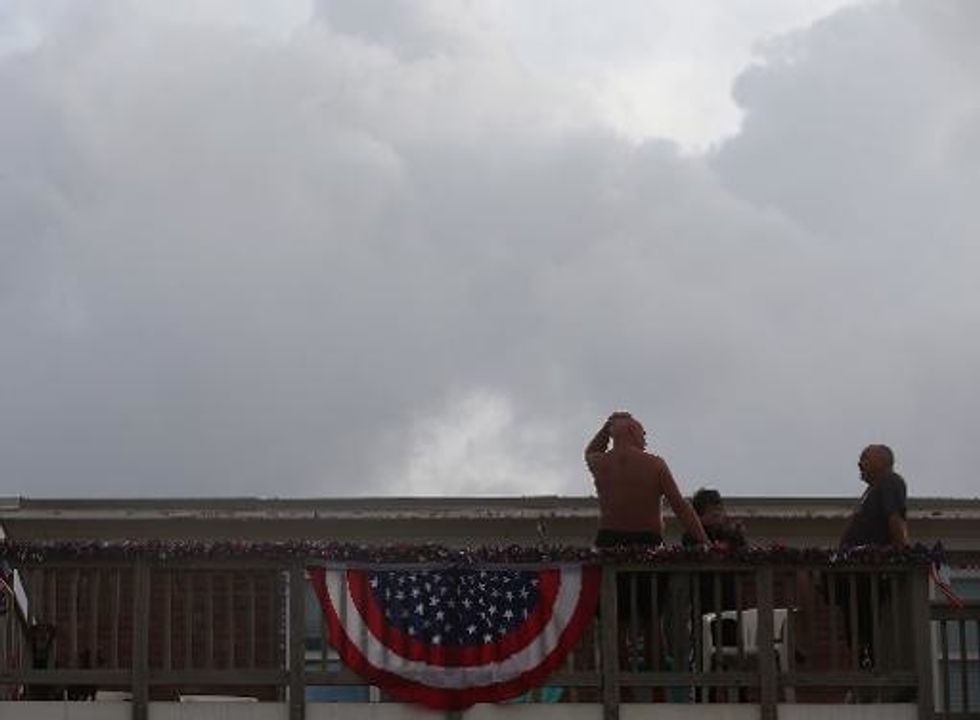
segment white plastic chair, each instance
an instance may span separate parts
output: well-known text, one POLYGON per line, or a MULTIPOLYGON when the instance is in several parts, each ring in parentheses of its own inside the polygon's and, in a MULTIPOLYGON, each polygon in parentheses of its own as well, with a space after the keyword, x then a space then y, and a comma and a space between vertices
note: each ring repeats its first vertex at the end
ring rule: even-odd
MULTIPOLYGON (((716 656, 714 623, 718 619, 729 620, 736 624, 739 615, 734 609, 719 613, 707 613, 702 616, 702 667, 710 668, 716 656)), ((786 673, 789 669, 789 648, 787 626, 790 610, 786 608, 775 608, 773 612, 774 616, 774 646, 780 671, 786 673)), ((758 608, 748 608, 741 611, 741 629, 744 658, 756 658, 758 654, 758 608)), ((739 658, 739 651, 737 643, 733 645, 724 644, 724 637, 717 654, 724 659, 739 658)), ((721 635, 720 628, 717 633, 721 635)))

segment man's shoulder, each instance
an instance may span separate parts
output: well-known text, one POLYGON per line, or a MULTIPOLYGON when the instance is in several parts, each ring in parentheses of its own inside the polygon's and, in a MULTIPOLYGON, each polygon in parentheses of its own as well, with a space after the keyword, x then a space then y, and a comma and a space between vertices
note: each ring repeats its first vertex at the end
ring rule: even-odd
POLYGON ((666 467, 666 461, 660 456, 653 453, 648 452, 644 451, 643 454, 647 459, 647 461, 660 467, 666 467))
POLYGON ((907 491, 907 484, 903 477, 899 474, 893 472, 881 479, 880 484, 884 490, 899 491, 904 495, 907 491))

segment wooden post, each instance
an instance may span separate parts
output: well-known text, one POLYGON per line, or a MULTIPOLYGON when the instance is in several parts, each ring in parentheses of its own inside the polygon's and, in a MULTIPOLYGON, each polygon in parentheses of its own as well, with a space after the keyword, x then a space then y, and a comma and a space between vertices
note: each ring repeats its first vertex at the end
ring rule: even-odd
POLYGON ((132 665, 132 720, 148 720, 149 685, 149 657, 150 568, 145 558, 139 558, 133 569, 133 642, 132 665))
POLYGON ((302 564, 293 564, 289 570, 289 720, 304 720, 305 716, 305 598, 306 584, 305 569, 302 564))
MULTIPOLYGON (((691 655, 691 631, 689 624, 692 619, 692 595, 691 588, 696 574, 689 570, 668 573, 667 577, 670 596, 670 649, 673 665, 669 670, 673 672, 685 673, 689 671, 689 659, 691 655)), ((682 690, 690 694, 691 686, 683 686, 682 690)))
POLYGON ((917 687, 918 720, 932 720, 935 713, 933 688, 932 665, 931 630, 929 590, 929 575, 925 567, 912 569, 910 579, 911 589, 911 618, 913 623, 915 668, 917 676, 917 687))
POLYGON ((777 714, 778 688, 774 647, 774 612, 773 589, 773 567, 767 566, 759 569, 756 575, 758 611, 758 655, 760 690, 760 720, 776 720, 777 714))
POLYGON ((605 564, 602 569, 600 604, 601 679, 602 677, 603 720, 619 720, 618 654, 617 597, 616 567, 610 564, 605 564))

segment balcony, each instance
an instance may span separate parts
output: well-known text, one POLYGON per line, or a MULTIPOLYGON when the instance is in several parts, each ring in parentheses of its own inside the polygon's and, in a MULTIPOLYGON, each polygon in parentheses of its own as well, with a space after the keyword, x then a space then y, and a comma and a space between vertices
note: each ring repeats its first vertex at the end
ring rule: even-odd
MULTIPOLYGON (((475 718, 645 718, 654 704, 658 718, 811 719, 929 718, 963 720, 980 718, 980 661, 977 657, 978 602, 958 609, 931 599, 927 564, 886 557, 834 563, 820 550, 730 558, 669 553, 651 562, 607 555, 591 559, 603 567, 598 613, 564 663, 542 686, 507 704, 477 706, 448 715, 475 718)), ((0 626, 0 718, 278 718, 393 718, 430 716, 430 711, 394 701, 344 666, 331 648, 329 634, 308 580, 308 568, 324 564, 324 553, 311 543, 84 544, 20 544, 6 546, 9 585, 0 626)), ((403 548, 395 566, 420 571, 446 565, 446 560, 411 559, 403 548)), ((540 568, 530 549, 505 564, 512 568, 540 568)))

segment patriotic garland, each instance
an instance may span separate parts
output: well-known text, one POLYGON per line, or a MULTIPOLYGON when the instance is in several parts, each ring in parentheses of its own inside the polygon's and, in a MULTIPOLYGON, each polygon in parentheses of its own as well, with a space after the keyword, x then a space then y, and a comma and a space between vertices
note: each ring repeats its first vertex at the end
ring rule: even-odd
POLYGON ((363 544, 317 540, 295 539, 272 541, 226 540, 71 540, 27 541, 0 539, 0 559, 16 565, 88 559, 127 560, 143 559, 161 562, 192 560, 250 559, 300 561, 310 564, 325 563, 402 564, 503 565, 548 563, 600 562, 668 564, 691 564, 725 562, 755 565, 942 565, 946 555, 940 543, 930 548, 920 544, 897 550, 888 546, 866 546, 845 550, 821 548, 799 548, 780 545, 752 546, 743 548, 663 546, 655 548, 628 546, 600 550, 582 545, 487 545, 455 549, 435 544, 363 544))

